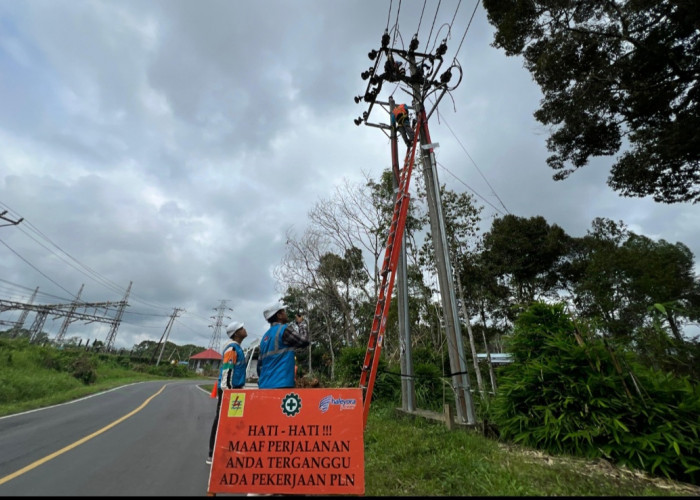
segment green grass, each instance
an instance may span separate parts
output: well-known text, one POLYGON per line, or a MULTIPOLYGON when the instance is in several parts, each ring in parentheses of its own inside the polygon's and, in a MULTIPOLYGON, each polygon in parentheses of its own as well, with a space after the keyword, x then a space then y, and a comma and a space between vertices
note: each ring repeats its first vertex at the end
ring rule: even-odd
MULTIPOLYGON (((23 340, 0 339, 0 416, 7 415, 69 401, 124 385, 140 381, 169 379, 168 374, 177 372, 181 377, 183 370, 164 365, 157 368, 138 366, 138 372, 127 360, 103 355, 89 354, 82 350, 72 350, 60 351, 53 348, 33 345, 23 340), (77 366, 94 374, 94 382, 88 385, 74 375, 79 372, 77 366)), ((185 370, 187 376, 194 377, 192 373, 185 370)))
MULTIPOLYGON (((0 416, 12 414, 61 403, 69 401, 117 387, 140 381, 162 379, 163 377, 150 376, 145 374, 136 374, 132 372, 110 379, 103 380, 89 386, 79 383, 75 385, 60 376, 42 379, 42 383, 46 383, 45 389, 51 389, 50 394, 29 395, 20 400, 5 400, 0 403, 0 416)), ((23 377, 12 374, 0 374, 0 385, 4 385, 10 382, 17 382, 24 388, 14 392, 21 394, 25 391, 31 391, 32 384, 37 380, 37 376, 23 377)))
POLYGON ((641 473, 615 467, 603 461, 592 461, 570 457, 556 457, 490 439, 470 430, 448 430, 444 424, 402 415, 392 407, 373 403, 365 431, 365 495, 378 496, 695 496, 700 495, 700 487, 647 476, 641 473))
MULTIPOLYGON (((407 416, 397 412, 393 405, 378 402, 372 404, 365 432, 365 496, 700 496, 700 487, 649 476, 613 466, 603 460, 593 461, 569 457, 553 456, 485 437, 475 431, 459 429, 450 431, 444 424, 407 416)), ((96 381, 88 386, 61 368, 69 365, 59 356, 29 345, 26 349, 9 350, 6 343, 0 351, 0 416, 60 403, 138 381, 168 379, 167 375, 138 372, 100 357, 94 358, 96 381)), ((213 386, 210 379, 201 378, 203 390, 210 392, 213 386)), ((209 438, 202 435, 203 443, 209 438)))

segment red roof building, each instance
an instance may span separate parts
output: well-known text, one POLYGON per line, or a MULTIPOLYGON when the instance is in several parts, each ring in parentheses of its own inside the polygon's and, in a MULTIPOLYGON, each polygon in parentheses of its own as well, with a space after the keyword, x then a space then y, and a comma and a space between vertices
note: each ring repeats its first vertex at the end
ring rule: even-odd
POLYGON ((222 355, 218 352, 212 349, 208 349, 206 350, 194 355, 189 358, 191 365, 197 372, 205 367, 203 366, 210 365, 214 369, 218 370, 220 366, 222 359, 222 355))

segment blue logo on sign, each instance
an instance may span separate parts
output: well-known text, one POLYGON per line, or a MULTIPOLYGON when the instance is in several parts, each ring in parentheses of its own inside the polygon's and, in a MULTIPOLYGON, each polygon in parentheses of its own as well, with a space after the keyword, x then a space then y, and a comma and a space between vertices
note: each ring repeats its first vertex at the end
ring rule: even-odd
POLYGON ((356 399, 350 399, 334 398, 331 394, 321 399, 319 403, 319 408, 323 413, 327 412, 331 405, 336 405, 341 407, 341 410, 353 409, 356 405, 356 399))

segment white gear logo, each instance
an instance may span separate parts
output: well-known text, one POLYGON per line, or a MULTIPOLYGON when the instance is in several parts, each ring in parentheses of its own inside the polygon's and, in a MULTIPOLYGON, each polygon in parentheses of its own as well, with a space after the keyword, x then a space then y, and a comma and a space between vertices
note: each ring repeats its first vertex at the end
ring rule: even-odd
POLYGON ((300 411, 302 406, 301 399, 298 395, 294 393, 290 393, 283 398, 281 406, 283 412, 286 416, 291 417, 295 416, 300 411))

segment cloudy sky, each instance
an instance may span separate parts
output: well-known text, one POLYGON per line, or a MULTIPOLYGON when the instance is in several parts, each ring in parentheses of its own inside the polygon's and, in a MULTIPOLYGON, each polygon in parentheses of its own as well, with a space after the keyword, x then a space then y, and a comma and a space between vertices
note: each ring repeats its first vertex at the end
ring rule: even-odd
MULTIPOLYGON (((360 182, 366 172, 376 179, 390 164, 389 140, 380 129, 352 123, 368 106, 353 99, 367 90, 360 74, 373 64, 367 53, 380 47, 382 33, 389 28, 396 48, 405 48, 416 33, 420 51, 430 52, 445 38, 448 44, 445 61, 458 63, 464 73, 458 87, 443 99, 428 123, 437 154, 439 181, 450 189, 473 194, 482 205, 485 230, 494 216, 510 213, 522 217, 541 215, 573 236, 583 236, 596 216, 624 222, 635 233, 686 244, 697 257, 700 246, 700 219, 693 205, 661 205, 649 199, 622 198, 605 185, 612 159, 598 159, 563 182, 555 182, 545 162, 547 131, 532 118, 542 95, 521 62, 490 46, 494 33, 477 1, 319 0, 0 0, 0 211, 7 220, 24 220, 16 226, 0 220, 0 300, 27 302, 38 286, 37 305, 72 301, 83 284, 83 302, 121 301, 133 282, 114 346, 128 348, 144 340, 160 340, 175 308, 182 309, 168 336, 173 343, 210 346, 217 308, 225 307, 225 324, 234 319, 247 324, 250 342, 264 333, 263 307, 282 295, 272 273, 285 254, 285 231, 304 232, 310 209, 343 182, 360 182)), ((105 341, 110 327, 106 324, 73 322, 65 336, 105 341)), ((402 90, 386 84, 379 99, 411 100, 402 90)), ((44 330, 54 338, 63 320, 48 318, 44 330)), ((4 311, 0 320, 17 321, 19 311, 4 311)), ((371 122, 389 121, 374 107, 371 122)))

